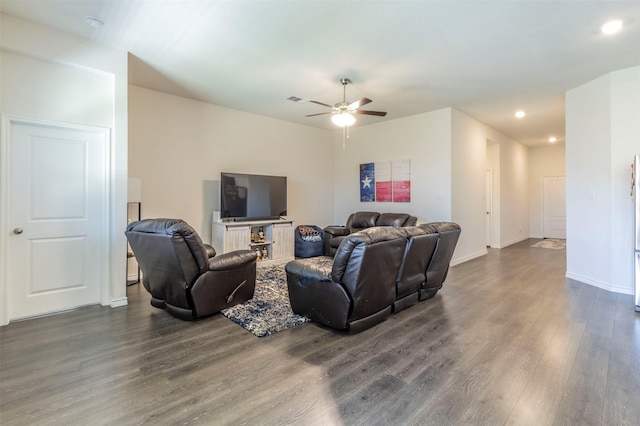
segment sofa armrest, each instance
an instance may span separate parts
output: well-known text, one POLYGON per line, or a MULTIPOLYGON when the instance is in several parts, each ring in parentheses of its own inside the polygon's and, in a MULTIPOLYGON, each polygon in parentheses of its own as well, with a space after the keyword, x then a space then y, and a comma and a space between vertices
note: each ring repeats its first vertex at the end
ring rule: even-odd
POLYGON ((216 252, 214 248, 211 245, 204 243, 205 251, 208 259, 209 259, 216 256, 216 252))
POLYGON ((209 271, 219 271, 235 269, 256 262, 257 254, 252 250, 239 250, 219 255, 209 259, 209 271))
POLYGON ((307 262, 304 260, 295 260, 287 263, 285 266, 286 273, 306 280, 310 280, 318 282, 323 281, 331 281, 331 266, 321 265, 313 263, 307 262))
POLYGON ((350 231, 349 229, 344 226, 329 226, 324 228, 324 230, 325 234, 329 234, 332 236, 344 236, 349 235, 350 231))

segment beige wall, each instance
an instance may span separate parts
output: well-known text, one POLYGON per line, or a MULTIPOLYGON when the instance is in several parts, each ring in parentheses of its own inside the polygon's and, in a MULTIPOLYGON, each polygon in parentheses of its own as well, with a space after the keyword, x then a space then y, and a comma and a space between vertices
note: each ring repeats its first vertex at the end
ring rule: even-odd
POLYGON ((212 211, 219 210, 219 181, 221 172, 232 172, 286 176, 288 185, 288 216, 298 224, 316 224, 323 226, 331 221, 333 214, 333 169, 332 134, 326 131, 273 119, 145 89, 135 86, 129 86, 129 176, 140 178, 142 191, 142 218, 163 217, 182 218, 195 228, 206 243, 210 241, 212 211))
POLYGON ((464 238, 461 237, 456 248, 457 257, 462 257, 463 261, 486 254, 485 213, 485 196, 486 141, 487 137, 486 126, 474 119, 456 110, 452 110, 452 220, 461 225, 464 238))
MULTIPOLYGON (((486 254, 485 213, 485 172, 487 164, 486 146, 489 139, 500 148, 495 160, 502 162, 502 177, 511 181, 496 185, 499 191, 502 187, 500 209, 515 217, 502 216, 501 231, 496 233, 507 238, 497 244, 507 245, 528 237, 529 228, 527 173, 528 149, 522 145, 478 121, 452 108, 436 111, 353 129, 343 151, 341 133, 335 134, 335 224, 342 224, 351 212, 359 210, 406 212, 417 216, 420 222, 437 221, 455 221, 461 225, 462 233, 453 258, 454 264, 486 254), (370 162, 411 159, 411 203, 363 203, 359 201, 359 164, 370 162)), ((498 180, 501 175, 499 169, 496 174, 498 180)))
POLYGON ((460 260, 467 260, 486 253, 486 194, 485 175, 487 166, 491 164, 494 174, 494 236, 497 241, 492 241, 494 247, 504 247, 528 238, 529 232, 528 187, 528 148, 494 129, 457 110, 453 110, 452 132, 453 138, 452 172, 453 176, 452 192, 453 196, 453 220, 465 225, 462 230, 467 233, 467 240, 460 240, 460 249, 455 252, 461 256, 460 260), (488 145, 492 153, 487 155, 488 145))
POLYGON ((451 221, 451 123, 450 108, 361 127, 354 127, 350 132, 350 137, 343 148, 341 131, 336 132, 334 144, 335 180, 335 224, 344 224, 349 214, 356 211, 404 212, 417 216, 419 222, 440 221, 451 221), (411 202, 406 203, 378 202, 360 202, 359 165, 363 163, 411 159, 411 202))
MULTIPOLYGON (((529 231, 521 222, 528 222, 528 188, 523 186, 527 152, 516 142, 461 112, 449 108, 363 127, 354 127, 344 149, 341 131, 332 132, 259 116, 127 85, 126 66, 123 56, 77 44, 77 39, 11 18, 2 21, 4 40, 11 40, 10 50, 31 49, 30 56, 48 55, 70 64, 114 74, 114 176, 112 201, 118 212, 114 214, 112 247, 125 247, 123 236, 114 230, 123 229, 126 218, 126 177, 120 172, 129 167, 128 176, 140 178, 142 186, 143 217, 175 216, 185 218, 209 242, 211 212, 218 208, 219 172, 224 171, 285 175, 289 178, 289 216, 299 224, 325 225, 344 222, 349 213, 356 210, 403 211, 416 215, 421 222, 445 220, 459 221, 464 229, 454 260, 463 261, 485 253, 484 210, 484 171, 486 167, 486 143, 489 139, 500 146, 500 208, 503 212, 499 226, 500 246, 529 231), (358 167, 361 162, 411 159, 412 199, 410 203, 359 203, 358 167), (33 39, 51 39, 50 48, 42 49, 33 39)), ((112 269, 116 278, 124 274, 124 262, 114 262, 112 269)), ((114 248, 112 259, 121 258, 114 248)), ((71 83, 73 72, 64 77, 71 83)))
POLYGON ((219 173, 225 171, 288 176, 289 216, 299 224, 343 224, 350 212, 362 210, 409 213, 418 217, 419 222, 456 220, 462 226, 463 231, 453 262, 460 262, 485 254, 485 196, 486 142, 490 139, 499 146, 500 175, 503 182, 499 182, 501 219, 498 246, 504 246, 529 236, 528 179, 528 149, 472 118, 451 108, 352 129, 343 148, 342 131, 331 132, 272 119, 145 89, 130 85, 129 98, 130 129, 129 138, 129 176, 142 179, 142 217, 180 217, 192 224, 206 241, 210 241, 210 212, 218 209, 219 173), (407 203, 362 203, 359 197, 359 165, 363 163, 411 159, 412 199, 407 203))

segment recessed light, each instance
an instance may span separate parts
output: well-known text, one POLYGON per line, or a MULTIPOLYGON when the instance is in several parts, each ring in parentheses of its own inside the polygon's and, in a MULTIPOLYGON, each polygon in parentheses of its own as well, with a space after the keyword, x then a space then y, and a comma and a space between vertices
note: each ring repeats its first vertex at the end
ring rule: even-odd
POLYGON ((553 137, 551 137, 547 140, 551 143, 555 143, 557 140, 557 138, 552 136, 553 137))
POLYGON ((623 25, 621 20, 611 20, 604 24, 601 28, 602 33, 606 35, 611 35, 616 33, 620 31, 623 25))
POLYGON ((515 113, 515 117, 519 118, 523 118, 525 116, 525 112, 523 111, 518 111, 515 113))
POLYGON ((96 28, 100 27, 104 25, 103 21, 95 17, 91 16, 85 16, 85 18, 84 18, 88 25, 94 28, 96 28))

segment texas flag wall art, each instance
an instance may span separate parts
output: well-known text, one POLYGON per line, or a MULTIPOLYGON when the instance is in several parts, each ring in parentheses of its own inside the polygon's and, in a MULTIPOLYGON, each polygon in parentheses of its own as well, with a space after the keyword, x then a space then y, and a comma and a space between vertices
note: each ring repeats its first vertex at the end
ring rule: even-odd
POLYGON ((399 160, 360 164, 360 202, 411 202, 411 191, 410 172, 411 164, 409 159, 405 160, 399 160))

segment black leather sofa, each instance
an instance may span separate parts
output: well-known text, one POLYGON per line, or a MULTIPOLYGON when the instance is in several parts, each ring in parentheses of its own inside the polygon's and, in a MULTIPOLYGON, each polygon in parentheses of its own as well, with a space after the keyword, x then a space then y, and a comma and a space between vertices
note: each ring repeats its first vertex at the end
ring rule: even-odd
POLYGON ((405 249, 405 233, 396 227, 374 227, 351 234, 344 238, 333 259, 333 263, 330 268, 318 266, 314 263, 306 260, 297 260, 289 262, 285 266, 287 277, 289 296, 293 312, 330 327, 355 332, 368 328, 380 322, 391 314, 395 295, 395 282, 405 249))
POLYGON ((289 262, 285 267, 291 305, 293 312, 307 317, 316 322, 335 329, 358 332, 381 322, 393 312, 397 312, 423 300, 433 297, 442 286, 447 274, 452 255, 460 233, 460 226, 450 222, 438 222, 418 226, 404 227, 372 227, 344 236, 330 266, 322 266, 311 260, 301 259, 289 262))
POLYGON ((252 298, 254 293, 256 278, 256 253, 251 250, 241 250, 216 256, 215 250, 209 244, 204 244, 195 230, 184 221, 177 219, 146 219, 128 224, 125 233, 142 272, 144 286, 151 295, 151 305, 165 310, 176 317, 186 320, 207 316, 252 298))
POLYGON ((442 286, 447 276, 451 260, 460 235, 461 229, 458 224, 450 222, 435 222, 418 225, 428 233, 438 233, 438 242, 433 253, 426 272, 424 282, 420 285, 419 296, 419 300, 426 300, 434 296, 442 286))
POLYGON ((396 313, 422 300, 426 300, 433 297, 442 286, 446 278, 450 264, 461 230, 458 224, 450 222, 434 222, 413 227, 403 228, 406 234, 407 241, 402 265, 398 273, 398 278, 396 284, 396 296, 393 309, 396 313))
POLYGON ((350 234, 368 228, 378 226, 386 226, 397 227, 414 226, 417 222, 417 217, 402 213, 384 213, 362 211, 351 214, 347 220, 345 226, 329 226, 324 228, 324 255, 329 256, 334 256, 340 244, 345 237, 350 234))

